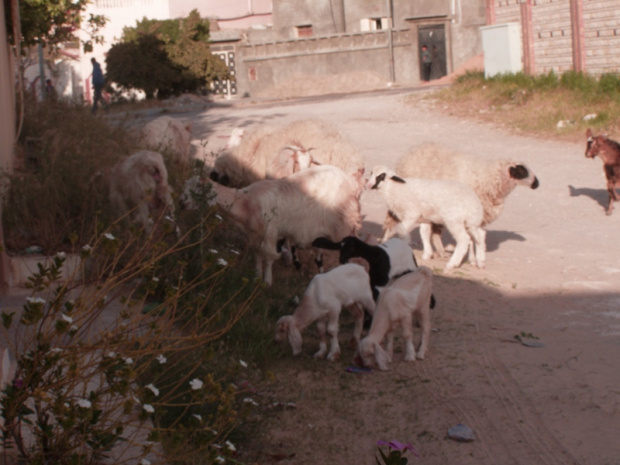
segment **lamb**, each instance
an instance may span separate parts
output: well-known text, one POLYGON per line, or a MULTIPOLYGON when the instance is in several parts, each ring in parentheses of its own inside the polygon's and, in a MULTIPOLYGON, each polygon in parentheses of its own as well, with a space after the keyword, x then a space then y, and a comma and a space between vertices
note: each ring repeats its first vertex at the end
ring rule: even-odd
POLYGON ((354 257, 360 257, 368 261, 371 286, 375 302, 379 295, 380 288, 386 286, 391 279, 408 272, 415 270, 418 266, 411 248, 405 240, 395 237, 379 245, 371 245, 354 236, 348 236, 337 242, 323 237, 315 239, 312 244, 314 247, 340 251, 339 260, 341 264, 346 263, 354 257))
POLYGON ((279 342, 288 337, 294 355, 298 355, 302 349, 302 331, 316 320, 320 341, 319 350, 314 354, 314 358, 324 358, 327 352, 327 334, 330 339, 330 349, 326 360, 333 361, 338 360, 341 353, 338 340, 339 318, 342 307, 348 307, 355 319, 352 343, 356 347, 360 340, 363 322, 363 313, 360 306, 372 314, 375 308, 375 303, 372 296, 368 274, 362 266, 352 263, 348 263, 337 267, 325 273, 315 275, 309 284, 300 303, 292 315, 282 316, 276 323, 275 341, 279 342))
POLYGON ((160 152, 171 154, 173 160, 181 166, 187 166, 189 162, 192 148, 191 137, 191 124, 184 124, 177 120, 168 116, 161 116, 146 124, 143 128, 141 133, 143 141, 147 148, 160 152))
POLYGON ((171 218, 174 210, 170 187, 168 183, 168 173, 161 154, 153 151, 142 150, 120 161, 111 168, 107 174, 107 180, 109 187, 109 198, 114 211, 119 215, 131 212, 135 221, 147 231, 152 229, 153 220, 165 215, 171 218))
POLYGON ((369 367, 375 363, 382 370, 388 370, 388 363, 392 361, 393 353, 393 342, 396 328, 401 325, 403 338, 405 339, 405 361, 423 360, 427 351, 431 327, 429 302, 432 289, 432 272, 429 267, 421 266, 415 272, 409 273, 399 278, 382 292, 376 307, 371 326, 366 337, 359 342, 354 360, 357 365, 369 367), (413 323, 417 320, 422 331, 420 344, 416 353, 413 342, 413 323), (386 349, 382 349, 381 342, 387 337, 386 349))
MULTIPOLYGON (((394 227, 384 230, 383 242, 396 233, 406 235, 416 226, 421 223, 432 223, 445 225, 456 240, 457 244, 453 254, 446 266, 448 270, 459 266, 468 250, 471 236, 475 244, 475 265, 483 269, 486 249, 485 241, 486 233, 482 227, 484 215, 481 201, 473 190, 466 184, 450 180, 435 180, 408 178, 400 178, 388 167, 379 165, 373 169, 367 184, 368 188, 377 189, 383 196, 387 204, 389 215, 397 222, 394 227)), ((426 256, 431 246, 427 238, 422 236, 423 244, 426 256)))
MULTIPOLYGON (((483 207, 484 217, 482 226, 486 226, 496 220, 504 208, 505 199, 518 185, 527 186, 533 189, 539 188, 539 181, 532 171, 525 164, 506 159, 502 159, 490 161, 455 151, 436 144, 425 144, 413 149, 398 160, 395 169, 396 174, 404 178, 445 179, 453 179, 469 185, 479 197, 483 207)), ((434 225, 432 229, 432 242, 441 256, 445 252, 441 240, 441 226, 434 225)), ((431 235, 431 225, 421 225, 420 232, 426 236, 431 235)), ((390 222, 389 218, 385 221, 390 222)))
MULTIPOLYGON (((363 159, 356 148, 341 134, 326 122, 315 119, 304 119, 282 126, 263 125, 245 132, 237 145, 226 149, 215 159, 211 179, 222 184, 234 187, 244 187, 256 181, 270 177, 275 178, 290 174, 286 169, 281 170, 277 160, 283 147, 294 146, 304 147, 312 153, 313 163, 332 165, 338 167, 351 174, 364 167, 363 159)), ((290 161, 285 160, 285 166, 290 161)))
POLYGON ((243 189, 230 188, 217 184, 213 184, 217 204, 223 209, 237 226, 247 234, 249 247, 256 251, 256 267, 258 278, 262 276, 266 285, 272 285, 272 263, 279 258, 278 241, 284 239, 299 247, 308 247, 316 237, 325 236, 333 240, 337 240, 354 233, 361 228, 360 198, 363 184, 361 171, 354 176, 346 173, 337 167, 325 165, 310 168, 282 179, 258 181, 243 189))

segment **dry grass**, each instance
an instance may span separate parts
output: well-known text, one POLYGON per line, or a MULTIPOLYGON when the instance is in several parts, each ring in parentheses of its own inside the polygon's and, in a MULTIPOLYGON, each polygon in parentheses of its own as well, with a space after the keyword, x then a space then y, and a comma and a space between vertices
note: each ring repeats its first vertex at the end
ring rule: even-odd
POLYGON ((412 95, 411 99, 424 99, 439 110, 453 116, 468 118, 491 123, 522 133, 547 138, 571 141, 582 141, 587 128, 591 127, 597 132, 607 132, 612 135, 620 133, 620 87, 614 74, 601 79, 574 74, 577 78, 549 75, 532 78, 517 75, 488 80, 483 77, 482 73, 468 73, 457 80, 453 86, 438 92, 424 96, 412 95))

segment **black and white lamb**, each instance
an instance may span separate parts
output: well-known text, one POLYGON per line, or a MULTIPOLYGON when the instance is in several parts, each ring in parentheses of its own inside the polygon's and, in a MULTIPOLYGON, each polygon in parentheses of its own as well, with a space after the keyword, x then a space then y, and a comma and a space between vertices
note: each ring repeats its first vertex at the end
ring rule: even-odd
MULTIPOLYGON (((476 193, 466 184, 454 181, 407 178, 404 179, 396 175, 392 169, 380 165, 373 168, 366 188, 376 189, 382 194, 388 207, 388 213, 394 223, 384 231, 383 240, 387 240, 395 234, 408 237, 412 229, 423 223, 445 225, 457 242, 455 250, 446 266, 448 270, 459 266, 468 250, 472 238, 475 245, 475 265, 484 268, 486 246, 485 242, 486 232, 482 227, 483 221, 483 207, 476 193)), ((422 236, 425 255, 430 247, 430 238, 422 236)))

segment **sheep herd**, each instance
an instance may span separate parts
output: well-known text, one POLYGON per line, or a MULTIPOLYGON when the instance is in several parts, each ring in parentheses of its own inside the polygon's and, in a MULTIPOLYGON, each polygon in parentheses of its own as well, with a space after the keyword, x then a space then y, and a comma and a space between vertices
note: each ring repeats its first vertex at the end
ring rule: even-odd
MULTIPOLYGON (((217 155, 208 177, 200 175, 188 179, 178 201, 184 208, 195 208, 196 192, 208 186, 213 197, 208 201, 246 236, 248 247, 255 256, 256 276, 269 286, 273 283, 272 265, 282 257, 283 242, 290 251, 314 248, 318 255, 325 250, 338 250, 340 264, 325 272, 318 267, 293 315, 282 316, 276 323, 276 341, 288 339, 295 355, 301 352, 303 330, 316 322, 321 343, 314 357, 337 361, 341 354, 338 338, 340 311, 345 306, 356 320, 352 342, 356 349, 354 362, 387 370, 392 359, 395 330, 403 331, 405 362, 424 358, 429 342, 431 309, 435 303, 432 287, 433 273, 427 266, 418 266, 410 242, 412 230, 419 225, 423 248, 423 260, 447 255, 441 240, 441 227, 447 228, 456 241, 456 246, 445 267, 449 270, 461 266, 467 253, 471 265, 483 268, 485 261, 485 227, 500 215, 506 197, 518 184, 537 189, 539 181, 526 165, 508 160, 483 160, 434 144, 415 147, 401 157, 393 168, 380 165, 367 172, 363 159, 355 146, 329 123, 316 119, 307 119, 280 126, 263 125, 247 130, 234 129, 226 148, 217 155), (361 197, 365 189, 376 189, 382 196, 388 211, 380 240, 362 236, 361 197), (416 323, 421 327, 421 341, 416 351, 413 341, 413 329, 416 323), (362 339, 365 312, 369 327, 367 335, 362 339)), ((148 230, 152 217, 163 208, 172 214, 173 206, 164 159, 156 152, 144 150, 119 163, 110 186, 110 199, 120 212, 136 209, 134 220, 148 230)), ((174 162, 186 165, 190 158, 190 129, 171 118, 164 117, 147 125, 143 133, 149 149, 156 150, 165 145, 178 155, 174 162)))

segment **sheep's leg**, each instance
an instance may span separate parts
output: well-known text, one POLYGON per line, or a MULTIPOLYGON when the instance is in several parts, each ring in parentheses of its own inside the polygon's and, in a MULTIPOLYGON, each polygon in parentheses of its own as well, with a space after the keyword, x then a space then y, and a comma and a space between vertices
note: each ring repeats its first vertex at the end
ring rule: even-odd
POLYGON ((404 319, 401 323, 402 329, 402 335, 405 342, 405 354, 404 361, 415 361, 416 357, 416 353, 413 342, 413 323, 410 315, 409 317, 404 319))
POLYGON ((420 234, 423 246, 423 252, 422 259, 427 260, 431 259, 433 255, 433 249, 431 241, 432 235, 432 225, 429 223, 421 223, 419 229, 420 234))
POLYGON ((395 332, 391 329, 386 335, 386 349, 385 349, 388 356, 388 362, 392 363, 393 353, 393 348, 395 332))
MULTIPOLYGON (((473 238, 475 243, 475 264, 480 268, 484 268, 485 264, 486 246, 486 232, 483 228, 475 227, 470 229, 470 233, 473 238)), ((473 244, 470 244, 470 253, 473 246, 473 244)), ((474 263, 471 259, 470 258, 470 262, 474 263)))
POLYGON ((420 313, 418 319, 421 329, 421 341, 419 347, 417 351, 417 358, 421 360, 424 359, 428 346, 431 330, 430 309, 426 303, 420 313))
POLYGON ((354 328, 353 335, 349 343, 349 347, 353 350, 357 349, 357 347, 361 338, 361 334, 363 329, 364 317, 364 311, 359 304, 355 303, 348 307, 350 312, 354 318, 354 328))
POLYGON ((458 267, 462 262, 466 253, 467 253, 471 239, 466 229, 464 224, 456 224, 449 226, 449 229, 456 241, 456 246, 451 258, 446 265, 446 269, 452 269, 458 267))
POLYGON ((260 254, 256 254, 256 268, 255 266, 256 273, 256 278, 257 280, 261 280, 263 276, 263 258, 260 254))
POLYGON ((613 203, 618 200, 618 197, 613 183, 609 183, 608 185, 609 199, 608 207, 606 211, 606 215, 611 215, 613 211, 614 207, 613 203))
POLYGON ((339 324, 338 319, 339 315, 335 315, 335 318, 329 320, 327 326, 327 334, 330 339, 330 351, 327 357, 327 361, 337 361, 340 357, 341 352, 338 339, 338 334, 339 324))
POLYGON ((327 352, 326 324, 326 322, 320 319, 317 323, 317 329, 320 341, 319 344, 319 349, 314 355, 315 358, 324 358, 327 352))
POLYGON ((434 224, 434 222, 431 226, 432 235, 431 233, 431 242, 433 246, 439 257, 445 256, 445 251, 442 240, 442 234, 443 226, 439 224, 434 224))

